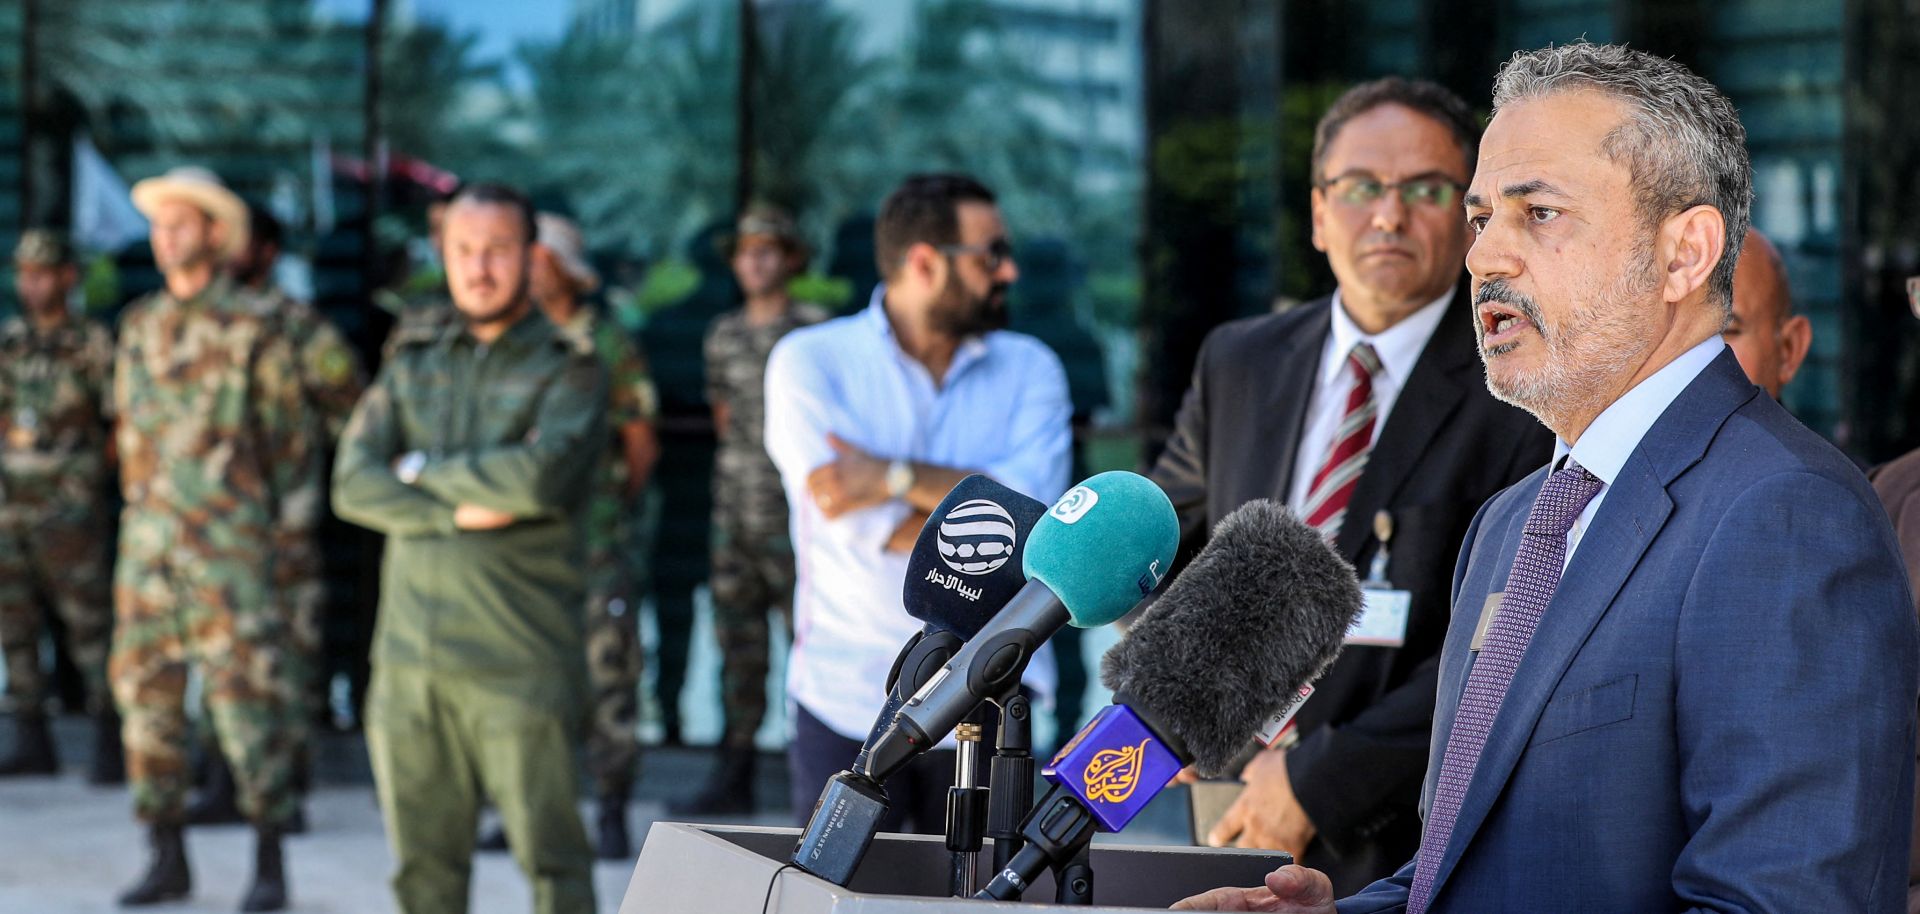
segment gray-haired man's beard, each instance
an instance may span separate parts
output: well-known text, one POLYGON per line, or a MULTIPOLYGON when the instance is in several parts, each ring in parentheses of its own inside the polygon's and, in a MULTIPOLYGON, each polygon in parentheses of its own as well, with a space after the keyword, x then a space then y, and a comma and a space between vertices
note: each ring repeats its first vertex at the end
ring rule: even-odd
POLYGON ((1622 274, 1587 307, 1567 307, 1558 319, 1548 323, 1536 301, 1498 279, 1483 284, 1475 295, 1475 330, 1489 390, 1495 398, 1527 411, 1558 432, 1561 418, 1595 410, 1596 399, 1611 396, 1621 375, 1646 356, 1658 341, 1650 335, 1651 328, 1641 325, 1631 303, 1647 295, 1659 280, 1651 273, 1651 251, 1646 258, 1622 274), (1529 322, 1546 352, 1536 368, 1524 374, 1496 371, 1495 362, 1530 341, 1525 337, 1488 348, 1484 343, 1486 329, 1477 313, 1479 304, 1495 301, 1520 312, 1529 322))

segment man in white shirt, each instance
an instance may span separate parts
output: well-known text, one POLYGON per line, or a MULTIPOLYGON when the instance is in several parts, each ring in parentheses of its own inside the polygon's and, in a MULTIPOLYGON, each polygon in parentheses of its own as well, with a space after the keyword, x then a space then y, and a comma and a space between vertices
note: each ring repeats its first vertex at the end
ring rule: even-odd
MULTIPOLYGON (((909 552, 930 512, 967 475, 978 472, 1046 503, 1068 486, 1071 408, 1064 371, 1056 355, 1032 337, 1006 331, 1006 292, 1019 275, 992 191, 964 175, 919 175, 908 178, 884 203, 875 230, 877 265, 883 280, 862 312, 792 332, 775 347, 767 363, 765 444, 788 496, 796 564, 795 639, 788 663, 787 687, 796 729, 788 754, 795 813, 804 822, 827 778, 851 764, 885 698, 885 679, 899 649, 922 625, 904 611, 901 595, 909 552)), ((945 791, 952 781, 952 752, 929 752, 888 784, 893 810, 881 828, 937 832, 943 827, 945 791)), ((1051 656, 1042 653, 1028 669, 1027 685, 1044 693, 1052 684, 1051 656)))

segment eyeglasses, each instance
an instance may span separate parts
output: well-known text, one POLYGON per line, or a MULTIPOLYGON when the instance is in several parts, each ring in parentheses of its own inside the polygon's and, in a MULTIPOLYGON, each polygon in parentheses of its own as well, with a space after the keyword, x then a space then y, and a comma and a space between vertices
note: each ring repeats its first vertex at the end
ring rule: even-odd
POLYGON ((1003 237, 985 245, 972 245, 952 244, 938 246, 937 250, 948 256, 964 254, 982 256, 984 261, 983 265, 988 273, 997 273, 1002 265, 1013 260, 1014 254, 1012 243, 1003 237))
POLYGON ((1328 181, 1320 181, 1316 186, 1333 199, 1343 204, 1358 207, 1370 206, 1378 201, 1389 191, 1396 191, 1406 207, 1424 206, 1449 209, 1455 205, 1465 185, 1442 177, 1423 177, 1397 182, 1384 182, 1372 176, 1361 174, 1350 174, 1328 181))

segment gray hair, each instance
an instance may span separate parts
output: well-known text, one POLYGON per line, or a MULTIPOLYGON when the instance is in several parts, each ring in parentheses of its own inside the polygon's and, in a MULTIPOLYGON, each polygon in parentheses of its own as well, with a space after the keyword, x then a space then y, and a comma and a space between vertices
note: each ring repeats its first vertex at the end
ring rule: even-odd
POLYGON ((1734 106, 1718 88, 1676 62, 1619 45, 1578 43, 1517 53, 1500 69, 1494 83, 1493 112, 1515 102, 1578 89, 1591 89, 1621 100, 1632 109, 1626 121, 1603 140, 1602 149, 1609 158, 1628 164, 1636 209, 1643 225, 1650 228, 1670 216, 1700 204, 1718 209, 1725 223, 1725 250, 1709 279, 1709 298, 1731 316, 1733 273, 1750 221, 1753 182, 1744 129, 1734 106))

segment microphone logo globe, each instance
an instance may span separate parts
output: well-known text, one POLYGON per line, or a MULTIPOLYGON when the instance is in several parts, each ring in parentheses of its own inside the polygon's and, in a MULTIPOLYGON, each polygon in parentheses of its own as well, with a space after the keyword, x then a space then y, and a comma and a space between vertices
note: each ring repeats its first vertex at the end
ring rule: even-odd
POLYGON ((967 575, 984 575, 998 570, 1014 555, 1018 531, 1012 515, 996 502, 985 499, 975 499, 960 504, 943 518, 938 529, 938 548, 942 562, 952 570, 967 575))

